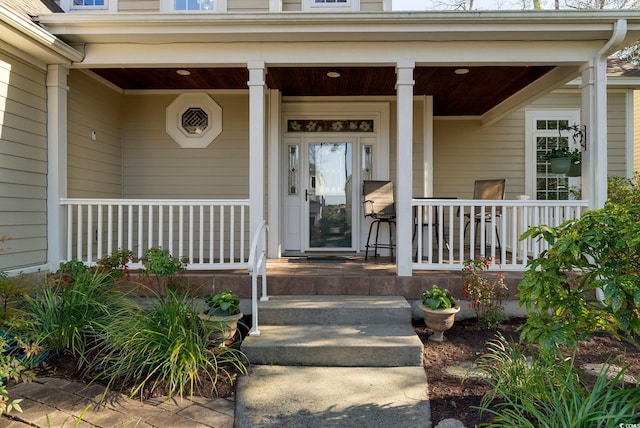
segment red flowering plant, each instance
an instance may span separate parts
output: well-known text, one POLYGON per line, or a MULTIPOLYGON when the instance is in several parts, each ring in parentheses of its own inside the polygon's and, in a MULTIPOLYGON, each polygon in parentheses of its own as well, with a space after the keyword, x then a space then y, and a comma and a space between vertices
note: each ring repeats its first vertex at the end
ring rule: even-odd
POLYGON ((494 278, 488 278, 483 272, 491 266, 492 257, 479 256, 474 260, 470 259, 464 262, 462 273, 464 282, 463 287, 463 294, 470 302, 470 306, 476 313, 480 326, 487 329, 498 327, 506 318, 502 302, 508 295, 507 288, 504 282, 504 275, 500 273, 496 274, 494 278))

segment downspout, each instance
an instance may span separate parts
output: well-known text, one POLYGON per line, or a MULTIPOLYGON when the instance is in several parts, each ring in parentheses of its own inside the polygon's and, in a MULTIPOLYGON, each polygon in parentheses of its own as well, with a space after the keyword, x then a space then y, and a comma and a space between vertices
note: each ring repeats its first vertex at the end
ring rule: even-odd
MULTIPOLYGON (((627 21, 624 19, 620 19, 615 22, 611 38, 608 41, 599 51, 595 60, 605 60, 612 53, 625 46, 621 46, 627 34, 627 21)), ((597 299, 603 306, 607 306, 604 290, 600 287, 595 290, 597 299)))
POLYGON ((590 149, 586 152, 584 167, 588 168, 588 174, 583 176, 582 187, 588 197, 590 209, 596 209, 604 206, 607 198, 607 175, 608 171, 607 148, 607 94, 606 57, 620 48, 627 35, 627 20, 618 18, 613 24, 612 34, 608 40, 581 69, 582 77, 582 123, 587 124, 587 140, 590 149))

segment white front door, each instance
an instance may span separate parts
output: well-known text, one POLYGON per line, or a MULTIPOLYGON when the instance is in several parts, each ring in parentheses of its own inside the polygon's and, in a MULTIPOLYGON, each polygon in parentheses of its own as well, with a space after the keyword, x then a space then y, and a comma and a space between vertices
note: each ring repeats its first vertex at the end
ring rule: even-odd
POLYGON ((387 103, 283 103, 283 138, 280 150, 281 156, 280 180, 282 184, 280 197, 282 210, 281 235, 281 252, 285 254, 312 252, 360 252, 363 247, 363 228, 367 228, 368 224, 363 217, 361 189, 363 179, 388 179, 389 169, 389 107, 387 103))
POLYGON ((307 172, 304 182, 304 202, 303 206, 306 220, 303 228, 305 235, 304 244, 305 250, 355 250, 353 235, 353 227, 356 222, 355 216, 358 211, 358 202, 355 198, 359 193, 354 179, 355 163, 354 147, 355 143, 353 138, 315 138, 306 140, 303 148, 304 160, 304 166, 303 171, 307 172))

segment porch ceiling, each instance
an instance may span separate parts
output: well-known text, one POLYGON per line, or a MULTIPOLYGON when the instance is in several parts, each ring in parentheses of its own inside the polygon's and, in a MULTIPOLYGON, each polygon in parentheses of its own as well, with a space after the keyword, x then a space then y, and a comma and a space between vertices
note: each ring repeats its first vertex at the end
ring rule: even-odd
MULTIPOLYGON (((438 116, 458 116, 481 115, 533 82, 554 68, 554 66, 488 66, 464 67, 470 71, 466 74, 456 74, 455 70, 463 67, 435 67, 417 66, 414 75, 414 95, 434 95, 434 114, 438 116)), ((281 90, 282 96, 395 96, 396 73, 394 67, 268 67, 266 83, 269 88, 281 90), (327 77, 327 71, 339 71, 340 78, 327 77)), ((91 71, 124 90, 179 89, 189 90, 232 89, 247 89, 248 73, 247 68, 186 68, 191 74, 187 76, 176 74, 177 68, 99 68, 91 71)))

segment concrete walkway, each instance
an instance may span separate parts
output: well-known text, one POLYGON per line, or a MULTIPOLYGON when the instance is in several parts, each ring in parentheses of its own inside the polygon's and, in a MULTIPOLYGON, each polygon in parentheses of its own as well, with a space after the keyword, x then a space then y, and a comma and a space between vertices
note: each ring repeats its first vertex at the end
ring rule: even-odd
POLYGON ((203 399, 199 397, 166 400, 158 399, 142 402, 117 393, 109 393, 104 401, 104 387, 54 378, 39 378, 32 382, 11 386, 8 391, 11 399, 22 398, 22 413, 15 411, 0 417, 0 427, 7 428, 49 427, 144 428, 249 428, 271 428, 377 427, 427 428, 431 426, 426 377, 423 367, 397 367, 391 368, 251 366, 250 376, 240 376, 236 399, 203 399), (77 417, 83 420, 75 426, 77 417))
POLYGON ((291 366, 252 366, 249 375, 239 378, 236 402, 236 427, 269 428, 317 428, 334 427, 345 428, 356 427, 379 428, 399 427, 404 428, 429 428, 431 424, 426 375, 423 367, 313 367, 291 366))
POLYGON ((166 400, 158 399, 142 402, 117 393, 109 393, 104 401, 104 387, 53 378, 39 378, 32 382, 18 384, 9 388, 10 400, 21 398, 22 413, 13 410, 10 414, 0 417, 0 428, 26 428, 30 427, 55 428, 61 427, 132 428, 232 428, 234 424, 235 403, 233 399, 203 399, 199 397, 166 400), (82 422, 76 425, 76 417, 81 417, 82 422))

